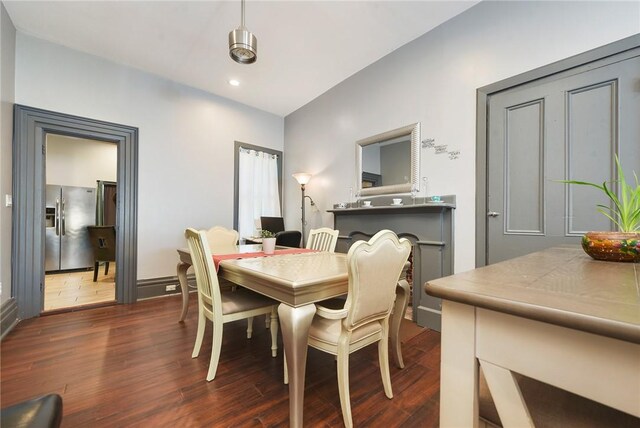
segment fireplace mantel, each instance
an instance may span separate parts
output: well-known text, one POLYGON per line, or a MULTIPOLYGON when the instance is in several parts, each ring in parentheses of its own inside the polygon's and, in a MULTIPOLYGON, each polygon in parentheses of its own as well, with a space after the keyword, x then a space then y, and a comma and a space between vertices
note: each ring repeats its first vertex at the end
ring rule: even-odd
POLYGON ((455 207, 455 196, 442 197, 444 202, 438 203, 407 204, 400 206, 391 206, 387 200, 374 200, 374 206, 370 207, 337 208, 329 211, 334 214, 334 228, 340 231, 336 252, 347 252, 352 244, 358 240, 367 240, 381 229, 393 230, 398 236, 407 238, 413 243, 413 316, 418 325, 441 331, 441 303, 440 299, 427 295, 424 290, 423 284, 430 280, 454 274, 454 257, 453 246, 454 228, 453 215, 455 207))

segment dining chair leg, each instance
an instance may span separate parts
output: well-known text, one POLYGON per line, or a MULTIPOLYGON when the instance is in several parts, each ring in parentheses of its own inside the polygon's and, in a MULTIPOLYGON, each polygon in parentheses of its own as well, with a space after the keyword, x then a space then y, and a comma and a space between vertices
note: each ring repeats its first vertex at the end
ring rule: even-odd
POLYGON ((389 332, 392 351, 396 366, 400 368, 404 368, 404 364, 401 350, 400 331, 402 320, 404 318, 408 304, 410 293, 410 288, 408 282, 405 280, 400 280, 396 287, 396 298, 394 304, 394 308, 390 320, 390 332, 389 332))
POLYGON ((278 348, 277 343, 278 329, 277 306, 273 305, 270 316, 270 326, 272 346, 271 347, 272 353, 272 357, 276 357, 278 348))
POLYGON ((251 339, 252 335, 253 327, 253 317, 248 317, 247 320, 247 339, 251 339))
POLYGON ((284 384, 287 385, 289 384, 288 371, 286 355, 286 352, 283 346, 283 356, 284 376, 284 384))
POLYGON ((223 322, 213 322, 213 336, 211 356, 209 368, 206 380, 210 381, 214 379, 216 374, 218 364, 221 351, 223 331, 223 322))
POLYGON ((270 327, 270 316, 271 315, 267 314, 265 316, 265 328, 269 329, 270 327))
POLYGON ((206 324, 207 320, 203 312, 199 311, 198 319, 197 332, 194 347, 192 354, 192 358, 197 358, 199 354, 202 345, 206 324))
POLYGON ((344 423, 346 428, 352 428, 353 426, 350 402, 349 381, 349 343, 350 339, 348 335, 344 335, 339 338, 337 357, 337 371, 339 394, 344 423))
POLYGON ((388 319, 383 321, 383 326, 382 337, 378 344, 379 363, 384 390, 387 397, 391 399, 393 396, 390 377, 389 363, 388 344, 388 319))

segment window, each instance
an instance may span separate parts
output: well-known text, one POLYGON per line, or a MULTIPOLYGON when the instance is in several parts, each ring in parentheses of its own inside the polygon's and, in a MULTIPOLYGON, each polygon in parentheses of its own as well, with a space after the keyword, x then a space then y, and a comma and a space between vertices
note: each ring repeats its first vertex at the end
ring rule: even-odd
POLYGON ((251 145, 235 141, 235 186, 234 197, 235 201, 234 218, 234 228, 238 231, 241 238, 253 236, 258 228, 261 216, 281 216, 282 170, 282 152, 258 146, 251 145))

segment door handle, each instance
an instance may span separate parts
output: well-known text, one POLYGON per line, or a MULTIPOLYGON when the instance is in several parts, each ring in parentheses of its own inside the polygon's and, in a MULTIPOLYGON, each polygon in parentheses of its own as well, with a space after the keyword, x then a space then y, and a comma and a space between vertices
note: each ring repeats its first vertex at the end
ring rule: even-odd
POLYGON ((65 209, 65 200, 63 197, 61 205, 61 234, 64 236, 66 233, 66 228, 65 209))
POLYGON ((488 217, 497 217, 501 214, 500 213, 493 211, 489 211, 487 214, 488 217))
POLYGON ((60 218, 59 220, 60 212, 60 200, 56 198, 55 213, 54 220, 55 224, 55 228, 56 236, 60 236, 60 218))

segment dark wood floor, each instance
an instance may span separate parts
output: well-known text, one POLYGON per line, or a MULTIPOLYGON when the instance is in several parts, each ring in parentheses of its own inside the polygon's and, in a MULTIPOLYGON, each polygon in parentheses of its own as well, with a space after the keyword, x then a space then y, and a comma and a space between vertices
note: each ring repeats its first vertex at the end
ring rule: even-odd
MULTIPOLYGON (((196 328, 196 299, 192 299, 189 315, 185 323, 177 323, 180 306, 179 297, 168 297, 137 303, 48 316, 22 322, 1 342, 1 407, 53 391, 63 396, 64 408, 63 427, 163 427, 264 427, 288 426, 288 387, 282 383, 282 356, 270 358, 270 339, 262 321, 256 320, 253 340, 246 340, 244 321, 225 325, 222 353, 216 379, 208 384, 205 380, 211 348, 211 335, 206 333, 201 356, 192 360, 191 354, 196 328)), ((402 371, 392 364, 391 374, 394 397, 391 401, 385 397, 379 373, 376 345, 352 354, 350 361, 351 395, 354 425, 365 427, 432 427, 438 425, 440 333, 418 329, 411 324, 405 330, 403 348, 406 367, 402 371)), ((305 427, 343 427, 338 394, 334 357, 310 348, 307 368, 304 410, 305 427)))

